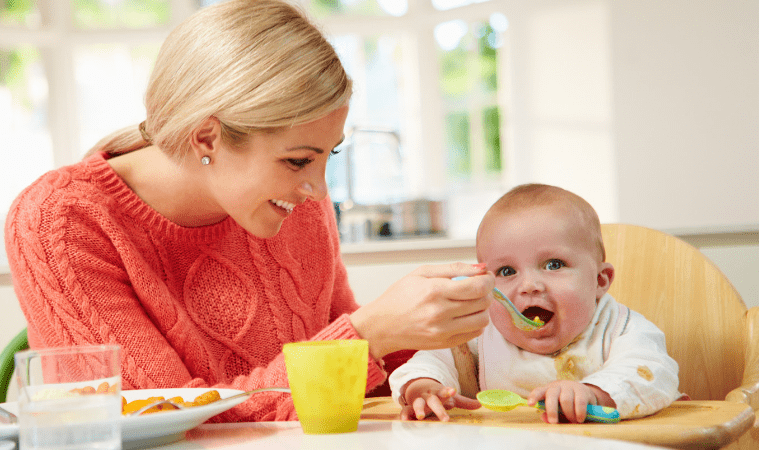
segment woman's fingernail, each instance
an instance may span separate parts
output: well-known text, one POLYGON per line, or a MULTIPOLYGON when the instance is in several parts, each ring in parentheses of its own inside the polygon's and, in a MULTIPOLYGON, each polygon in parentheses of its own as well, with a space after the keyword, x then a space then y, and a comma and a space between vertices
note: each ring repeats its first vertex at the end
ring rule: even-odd
POLYGON ((486 265, 486 263, 478 263, 476 264, 472 264, 472 267, 480 270, 485 269, 486 265))

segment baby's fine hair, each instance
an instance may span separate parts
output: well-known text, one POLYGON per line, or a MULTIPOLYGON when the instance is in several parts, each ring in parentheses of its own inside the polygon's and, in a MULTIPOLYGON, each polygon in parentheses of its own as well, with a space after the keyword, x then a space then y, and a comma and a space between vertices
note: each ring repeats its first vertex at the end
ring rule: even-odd
POLYGON ((595 210, 588 202, 578 195, 559 187, 545 184, 531 183, 516 186, 509 191, 496 201, 489 209, 482 220, 477 233, 478 240, 485 223, 489 216, 520 211, 539 206, 548 206, 556 204, 562 204, 570 207, 572 211, 578 214, 579 221, 584 224, 591 236, 600 254, 601 261, 605 261, 606 253, 602 237, 600 220, 595 210))
POLYGON ((108 136, 95 145, 87 154, 97 151, 120 154, 155 144, 170 156, 180 159, 190 150, 190 134, 209 117, 216 117, 221 125, 223 142, 234 147, 242 146, 252 131, 271 132, 313 121, 348 103, 352 92, 352 85, 334 49, 321 32, 299 8, 283 0, 227 0, 199 10, 173 30, 161 46, 147 89, 145 99, 147 118, 139 127, 135 125, 108 136))

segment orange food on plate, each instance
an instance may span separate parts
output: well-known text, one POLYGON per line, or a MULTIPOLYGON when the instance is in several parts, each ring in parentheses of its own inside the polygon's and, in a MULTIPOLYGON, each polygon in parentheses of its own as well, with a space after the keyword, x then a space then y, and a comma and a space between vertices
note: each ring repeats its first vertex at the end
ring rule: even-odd
MULTIPOLYGON (((186 401, 180 396, 170 398, 169 400, 185 407, 192 407, 205 405, 215 402, 221 398, 219 392, 214 389, 198 396, 192 401, 186 401)), ((122 396, 122 414, 127 415, 155 402, 166 399, 163 397, 151 397, 147 399, 140 399, 129 402, 122 396)), ((160 412, 178 409, 170 404, 162 404, 146 410, 143 414, 160 412)))
POLYGON ((199 396, 194 399, 194 406, 199 406, 215 402, 221 398, 219 392, 215 390, 211 390, 199 396))
POLYGON ((111 385, 107 382, 103 382, 98 385, 97 389, 91 386, 87 386, 80 388, 69 389, 69 392, 74 394, 81 395, 97 394, 101 394, 109 392, 115 392, 118 388, 118 383, 111 385))
POLYGON ((179 404, 185 407, 189 407, 196 406, 193 402, 189 402, 185 401, 182 397, 178 396, 168 399, 171 401, 177 404, 179 404))

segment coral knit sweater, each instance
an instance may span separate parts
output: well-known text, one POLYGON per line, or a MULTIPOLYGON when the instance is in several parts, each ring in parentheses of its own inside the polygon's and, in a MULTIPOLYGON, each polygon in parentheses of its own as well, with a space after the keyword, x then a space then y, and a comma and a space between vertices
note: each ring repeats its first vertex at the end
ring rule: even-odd
MULTIPOLYGON (((145 203, 112 170, 104 154, 95 154, 76 164, 47 173, 20 194, 7 216, 5 239, 16 294, 27 321, 31 348, 110 343, 122 345, 122 389, 209 387, 247 390, 268 386, 288 386, 282 351, 283 343, 305 340, 360 339, 346 315, 357 309, 340 256, 335 216, 329 198, 319 202, 308 201, 294 210, 275 237, 266 240, 252 236, 229 218, 211 226, 184 228, 167 220, 145 203)), ((217 421, 296 420, 289 394, 261 393, 218 417, 217 421)), ((370 358, 367 387, 369 391, 386 379, 381 364, 370 358)))

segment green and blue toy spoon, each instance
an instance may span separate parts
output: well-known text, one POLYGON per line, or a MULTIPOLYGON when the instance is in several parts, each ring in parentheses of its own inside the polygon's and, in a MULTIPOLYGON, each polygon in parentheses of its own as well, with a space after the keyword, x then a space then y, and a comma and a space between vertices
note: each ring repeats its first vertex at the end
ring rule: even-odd
MULTIPOLYGON (((496 389, 478 392, 476 398, 485 407, 491 410, 498 411, 509 411, 521 405, 527 405, 527 400, 515 393, 507 390, 496 389)), ((592 422, 612 424, 620 421, 620 413, 614 408, 596 405, 588 405, 587 408, 586 422, 592 422)), ((539 409, 545 411, 544 401, 540 401, 534 406, 539 409)))

